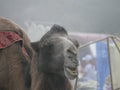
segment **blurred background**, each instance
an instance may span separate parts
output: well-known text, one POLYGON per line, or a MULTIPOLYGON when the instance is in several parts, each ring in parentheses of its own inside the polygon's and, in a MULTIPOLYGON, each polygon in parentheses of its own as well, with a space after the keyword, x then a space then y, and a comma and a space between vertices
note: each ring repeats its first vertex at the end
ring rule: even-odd
POLYGON ((59 24, 63 26, 69 31, 91 33, 103 33, 118 34, 120 29, 120 0, 0 0, 0 16, 3 16, 8 18, 14 21, 26 30, 27 28, 26 24, 39 24, 47 26, 55 24, 59 24))
MULTIPOLYGON (((79 75, 79 81, 78 86, 80 85, 77 90, 109 90, 107 89, 112 90, 112 88, 116 89, 120 88, 120 81, 117 80, 120 79, 118 68, 120 63, 119 58, 120 60, 120 54, 116 48, 113 41, 110 42, 110 50, 108 53, 108 50, 107 43, 105 38, 110 34, 120 36, 120 0, 0 0, 0 16, 6 17, 7 18, 15 22, 25 30, 32 41, 36 41, 40 39, 51 27, 54 24, 58 24, 66 28, 66 29, 70 34, 71 36, 75 38, 79 41, 81 45, 84 45, 90 42, 99 40, 104 39, 103 41, 99 42, 95 42, 89 45, 89 44, 84 47, 79 49, 78 58, 80 64, 80 68, 83 68, 84 71, 84 67, 88 64, 85 64, 86 60, 91 62, 92 59, 92 61, 93 72, 95 75, 96 79, 93 80, 89 82, 83 82, 84 77, 81 77, 81 72, 79 75), (92 57, 89 61, 87 57, 88 56, 92 57), (111 56, 109 58, 109 52, 111 56), (114 64, 110 64, 111 61, 114 64), (81 87, 82 84, 83 87, 81 87), (85 86, 90 86, 88 87, 85 86)), ((120 42, 117 42, 117 43, 120 49, 120 42)))

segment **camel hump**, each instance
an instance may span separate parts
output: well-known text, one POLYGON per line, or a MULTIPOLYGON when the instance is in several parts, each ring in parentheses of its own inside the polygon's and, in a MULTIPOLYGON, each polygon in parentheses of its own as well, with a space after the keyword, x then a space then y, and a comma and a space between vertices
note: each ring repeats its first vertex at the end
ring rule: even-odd
POLYGON ((4 31, 2 30, 6 31, 5 30, 7 31, 12 30, 10 31, 15 31, 20 30, 20 28, 17 24, 10 20, 4 17, 0 17, 0 31, 4 31))
POLYGON ((14 22, 13 21, 8 19, 4 17, 1 17, 0 15, 0 31, 9 31, 14 32, 20 36, 28 41, 29 41, 29 39, 25 32, 24 31, 21 27, 18 26, 20 25, 18 25, 14 22))

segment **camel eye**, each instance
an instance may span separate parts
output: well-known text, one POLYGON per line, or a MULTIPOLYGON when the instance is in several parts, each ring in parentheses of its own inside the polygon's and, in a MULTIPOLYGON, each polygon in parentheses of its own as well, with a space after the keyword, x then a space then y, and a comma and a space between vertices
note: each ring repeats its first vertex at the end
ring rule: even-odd
POLYGON ((75 60, 76 56, 73 52, 69 51, 66 53, 68 54, 68 58, 73 61, 75 60))
POLYGON ((67 54, 69 55, 69 59, 70 58, 76 57, 76 55, 73 51, 72 53, 72 50, 68 49, 67 52, 67 54))
POLYGON ((72 54, 73 53, 69 48, 67 51, 68 54, 72 54))

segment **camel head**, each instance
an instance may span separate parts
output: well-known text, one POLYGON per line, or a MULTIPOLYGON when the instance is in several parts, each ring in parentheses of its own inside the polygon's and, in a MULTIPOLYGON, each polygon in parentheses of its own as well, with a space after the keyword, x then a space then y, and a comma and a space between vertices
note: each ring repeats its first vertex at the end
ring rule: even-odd
POLYGON ((77 57, 77 51, 78 45, 79 45, 77 41, 73 39, 71 39, 64 28, 58 25, 53 25, 53 26, 50 31, 49 31, 42 37, 40 41, 37 42, 32 44, 33 47, 37 53, 37 58, 38 56, 37 62, 38 60, 38 70, 41 74, 42 71, 42 73, 46 73, 48 75, 55 75, 64 76, 68 78, 69 79, 74 79, 77 75, 77 68, 78 64, 77 57))

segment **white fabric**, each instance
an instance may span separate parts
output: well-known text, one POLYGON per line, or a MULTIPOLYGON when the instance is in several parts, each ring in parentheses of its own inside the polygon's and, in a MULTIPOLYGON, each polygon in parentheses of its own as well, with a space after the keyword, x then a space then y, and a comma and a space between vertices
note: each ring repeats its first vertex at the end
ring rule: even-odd
POLYGON ((87 80, 96 80, 96 73, 95 66, 91 65, 92 64, 87 64, 84 69, 85 74, 84 79, 87 80))

